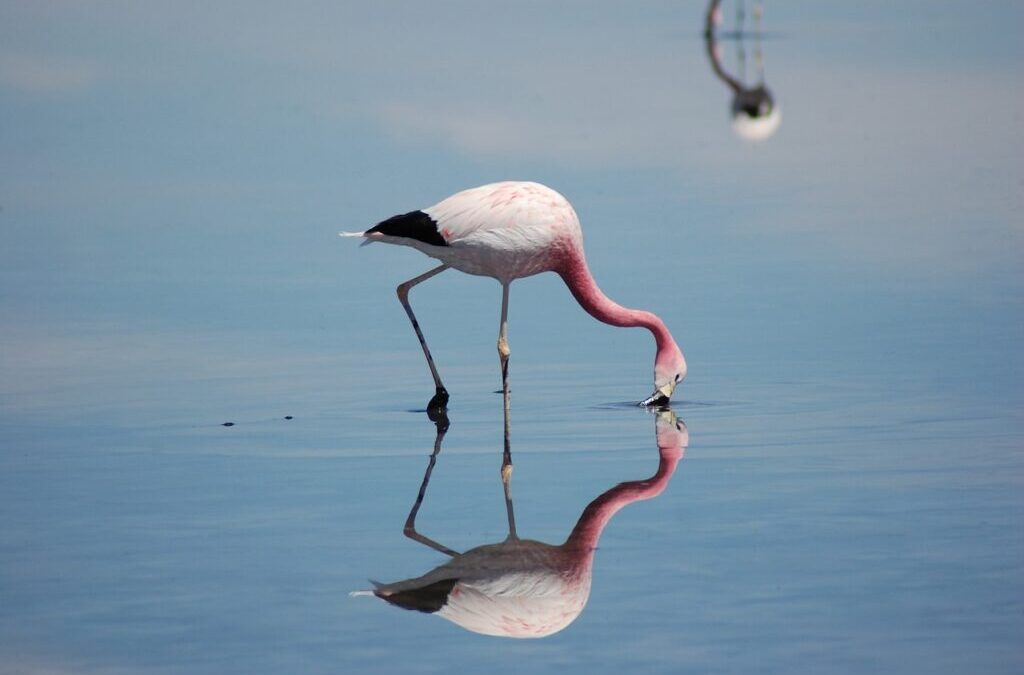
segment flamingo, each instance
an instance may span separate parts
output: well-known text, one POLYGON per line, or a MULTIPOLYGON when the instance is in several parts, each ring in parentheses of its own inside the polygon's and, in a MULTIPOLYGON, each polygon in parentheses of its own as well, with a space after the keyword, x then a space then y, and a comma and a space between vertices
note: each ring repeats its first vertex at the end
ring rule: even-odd
POLYGON ((760 2, 755 3, 753 12, 755 24, 754 38, 755 42, 754 57, 757 70, 757 84, 752 86, 744 83, 746 68, 745 33, 742 27, 745 16, 744 4, 740 2, 737 8, 737 18, 738 58, 742 75, 738 77, 729 74, 722 65, 720 49, 715 28, 721 21, 720 0, 711 0, 706 14, 704 34, 706 51, 714 74, 732 90, 733 98, 731 106, 732 126, 734 133, 745 141, 757 142, 765 140, 773 135, 781 124, 781 111, 764 82, 764 61, 761 46, 761 19, 764 12, 760 2))
POLYGON ((508 363, 510 354, 507 319, 511 281, 548 271, 559 274, 578 303, 597 320, 618 327, 644 327, 652 333, 657 347, 654 366, 654 392, 638 405, 659 407, 668 403, 677 385, 684 379, 687 371, 686 359, 661 318, 650 312, 622 307, 603 294, 591 274, 585 260, 580 223, 569 201, 553 189, 534 182, 506 181, 463 190, 428 208, 394 216, 363 232, 340 232, 341 236, 364 237, 363 245, 380 242, 410 246, 440 261, 440 265, 397 286, 397 295, 415 330, 435 384, 435 394, 427 405, 428 413, 446 409, 449 397, 408 299, 410 289, 450 268, 469 274, 496 278, 502 287, 501 315, 497 345, 506 402, 508 398, 508 363))
POLYGON ((511 498, 504 468, 511 462, 507 444, 502 474, 510 532, 504 541, 478 546, 460 554, 416 532, 415 519, 423 499, 447 425, 447 418, 437 426, 435 445, 421 487, 405 526, 405 535, 451 557, 449 561, 421 576, 391 583, 372 582, 375 588, 351 592, 352 596, 375 596, 392 605, 442 617, 472 632, 500 637, 523 638, 543 638, 566 628, 581 614, 590 595, 594 554, 604 528, 618 511, 633 502, 655 498, 665 490, 688 446, 688 430, 670 409, 660 408, 656 418, 656 438, 660 458, 656 472, 648 479, 623 482, 603 493, 586 506, 568 538, 559 546, 517 536, 511 498))

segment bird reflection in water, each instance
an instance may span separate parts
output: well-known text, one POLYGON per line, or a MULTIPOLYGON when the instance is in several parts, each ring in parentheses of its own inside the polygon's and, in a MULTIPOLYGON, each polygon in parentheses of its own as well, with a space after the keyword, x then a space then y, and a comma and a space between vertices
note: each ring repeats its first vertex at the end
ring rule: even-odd
POLYGON ((761 21, 763 10, 761 2, 755 2, 752 10, 754 29, 751 34, 754 42, 753 54, 755 73, 753 84, 746 84, 746 33, 743 27, 746 13, 743 0, 737 2, 737 27, 734 32, 719 34, 717 28, 722 21, 721 0, 711 0, 706 15, 704 35, 707 54, 714 73, 734 92, 731 107, 733 133, 746 141, 759 141, 767 139, 775 133, 781 122, 781 112, 764 82, 764 64, 761 46, 761 21), (737 46, 738 77, 727 72, 722 64, 720 38, 735 39, 737 46))
POLYGON ((646 479, 619 483, 588 504, 565 542, 558 546, 518 537, 510 490, 511 464, 507 432, 502 474, 510 535, 501 542, 479 546, 460 554, 416 532, 415 520, 426 491, 447 426, 447 418, 438 419, 435 445, 420 490, 405 526, 405 535, 451 557, 449 561, 421 576, 391 583, 374 583, 374 590, 358 591, 352 595, 373 595, 401 608, 436 614, 472 632, 495 636, 518 638, 540 638, 556 633, 574 621, 585 607, 590 593, 594 552, 603 530, 614 514, 626 505, 658 496, 667 486, 689 441, 685 424, 669 408, 656 412, 656 437, 660 461, 654 474, 646 479))

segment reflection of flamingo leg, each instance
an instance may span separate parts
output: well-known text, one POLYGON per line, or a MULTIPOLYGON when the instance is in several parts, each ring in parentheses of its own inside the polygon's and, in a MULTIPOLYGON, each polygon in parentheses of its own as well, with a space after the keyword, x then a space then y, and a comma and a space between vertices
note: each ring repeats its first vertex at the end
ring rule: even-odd
POLYGON ((761 26, 761 21, 763 13, 763 9, 761 3, 757 2, 754 7, 754 22, 755 26, 754 35, 754 57, 758 83, 764 85, 764 63, 761 42, 762 33, 761 26))
POLYGON ((515 524, 513 504, 511 494, 511 479, 513 467, 511 458, 510 439, 510 405, 507 381, 504 390, 504 441, 503 460, 501 468, 501 476, 503 485, 509 529, 508 541, 518 539, 515 524))
POLYGON ((518 539, 516 529, 510 482, 512 465, 507 455, 502 467, 502 478, 509 529, 508 541, 518 539))
POLYGON ((737 69, 739 73, 740 82, 747 82, 747 71, 746 67, 747 63, 746 54, 746 47, 744 35, 740 30, 738 33, 739 37, 736 42, 737 48, 737 69))
POLYGON ((417 497, 408 517, 403 530, 405 536, 447 555, 454 557, 461 554, 415 531, 415 520, 424 498, 431 474, 441 449, 442 441, 449 427, 449 421, 443 410, 435 422, 437 429, 433 451, 430 457, 417 497))

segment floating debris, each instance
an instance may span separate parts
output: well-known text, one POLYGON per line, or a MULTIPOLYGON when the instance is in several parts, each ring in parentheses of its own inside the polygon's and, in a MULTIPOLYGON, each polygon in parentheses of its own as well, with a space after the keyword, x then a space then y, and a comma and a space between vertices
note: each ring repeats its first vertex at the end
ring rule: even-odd
POLYGON ((221 426, 228 427, 234 426, 236 424, 233 422, 224 422, 226 423, 222 423, 221 426))

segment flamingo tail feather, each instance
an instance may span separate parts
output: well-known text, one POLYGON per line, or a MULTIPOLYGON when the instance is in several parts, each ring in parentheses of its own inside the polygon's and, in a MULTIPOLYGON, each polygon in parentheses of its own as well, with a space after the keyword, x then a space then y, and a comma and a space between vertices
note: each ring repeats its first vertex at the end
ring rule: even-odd
POLYGON ((358 590, 350 592, 349 597, 370 596, 376 595, 376 593, 384 584, 376 580, 370 579, 369 581, 376 587, 372 590, 358 590))
MULTIPOLYGON (((343 231, 339 232, 339 236, 344 237, 366 237, 366 231, 358 232, 353 232, 343 231)), ((360 247, 370 245, 368 244, 373 243, 373 239, 369 238, 365 238, 363 242, 360 245, 360 247)))

